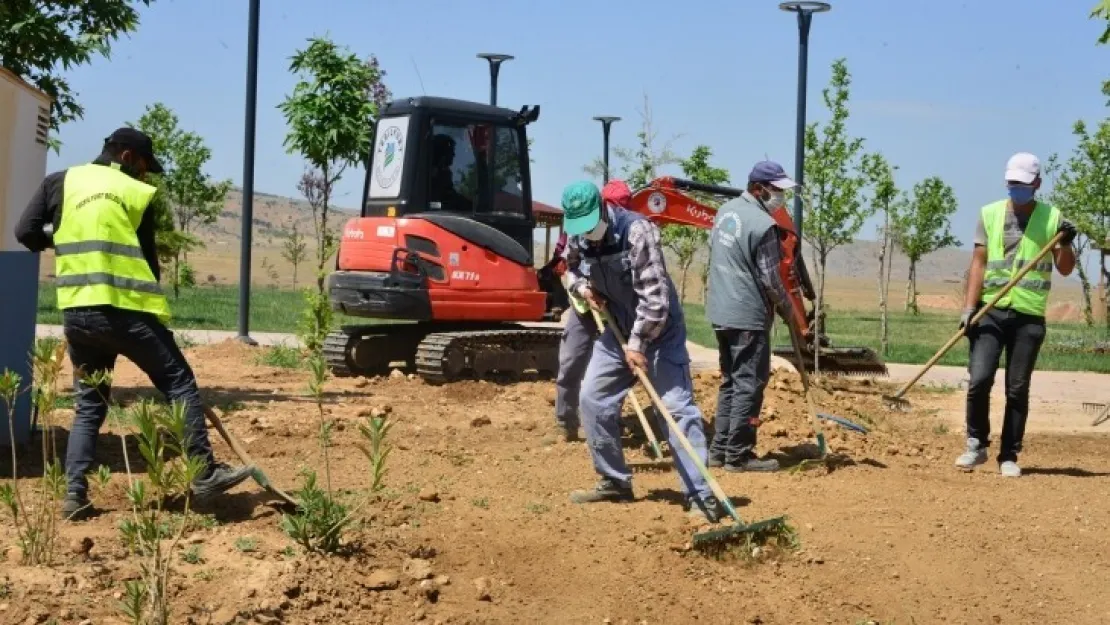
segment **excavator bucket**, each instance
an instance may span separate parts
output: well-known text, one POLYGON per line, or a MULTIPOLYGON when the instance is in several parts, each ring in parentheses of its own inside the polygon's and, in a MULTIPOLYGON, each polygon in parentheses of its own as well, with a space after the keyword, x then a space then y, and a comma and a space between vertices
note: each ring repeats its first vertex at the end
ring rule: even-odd
MULTIPOLYGON (((889 374, 888 368, 875 351, 865 347, 821 347, 817 360, 817 368, 821 374, 837 376, 884 377, 889 374)), ((801 352, 802 361, 800 364, 792 346, 781 346, 773 349, 773 354, 788 361, 796 368, 800 365, 809 373, 815 373, 815 363, 814 354, 811 347, 802 347, 801 352)))

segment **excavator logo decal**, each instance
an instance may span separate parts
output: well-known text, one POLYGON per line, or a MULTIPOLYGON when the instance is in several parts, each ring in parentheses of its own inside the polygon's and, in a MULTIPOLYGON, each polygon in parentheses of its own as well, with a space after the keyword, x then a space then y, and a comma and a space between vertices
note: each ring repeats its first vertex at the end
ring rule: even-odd
POLYGON ((659 192, 653 192, 648 199, 648 207, 651 212, 655 214, 659 214, 665 211, 667 205, 667 201, 665 195, 659 192))

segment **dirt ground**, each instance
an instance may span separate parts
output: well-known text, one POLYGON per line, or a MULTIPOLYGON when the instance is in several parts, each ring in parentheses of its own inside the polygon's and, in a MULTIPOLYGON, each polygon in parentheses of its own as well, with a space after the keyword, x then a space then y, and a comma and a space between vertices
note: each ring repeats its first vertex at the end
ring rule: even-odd
MULTIPOLYGON (((434 387, 403 377, 329 381, 329 417, 337 422, 332 456, 334 484, 356 501, 370 485, 369 465, 355 446, 358 425, 369 410, 389 411, 395 422, 386 490, 364 507, 360 525, 347 535, 345 554, 326 558, 293 551, 269 499, 250 482, 203 512, 215 518, 189 534, 183 546, 201 557, 194 565, 178 559, 171 584, 176 623, 711 623, 731 624, 860 623, 1108 623, 1110 438, 1105 434, 1029 433, 1021 480, 1000 479, 993 461, 966 475, 951 467, 964 442, 940 409, 952 411, 956 396, 935 390, 911 392, 913 412, 892 413, 883 406, 881 384, 865 380, 833 381, 817 397, 823 409, 871 428, 865 437, 825 423, 836 461, 827 468, 765 475, 715 473, 747 521, 787 514, 801 546, 796 550, 734 551, 712 559, 688 548, 695 527, 681 511, 675 472, 636 472, 636 503, 575 506, 567 493, 595 481, 584 443, 557 443, 550 431, 554 390, 551 382, 465 383, 434 387)), ((116 528, 126 513, 119 437, 105 430, 100 441, 101 460, 115 471, 111 487, 93 497, 102 514, 87 522, 66 525, 55 568, 23 567, 14 548, 0 569, 0 623, 124 623, 116 608, 125 580, 136 578, 136 563, 125 557, 116 528), (94 544, 87 557, 70 548, 86 537, 94 544)), ((277 482, 292 490, 304 465, 319 466, 314 408, 304 395, 308 373, 259 366, 256 351, 233 342, 188 350, 209 403, 225 408, 225 422, 277 482)), ((792 464, 813 442, 797 377, 778 371, 768 389, 759 447, 792 464)), ((117 400, 149 393, 147 382, 127 363, 116 373, 117 400)), ((700 372, 696 377, 698 404, 710 416, 715 405, 716 376, 700 372)), ((647 461, 638 434, 625 447, 631 463, 647 461)), ((8 519, 0 527, 2 545, 15 542, 8 519)), ((212 433, 219 457, 233 455, 212 433)))

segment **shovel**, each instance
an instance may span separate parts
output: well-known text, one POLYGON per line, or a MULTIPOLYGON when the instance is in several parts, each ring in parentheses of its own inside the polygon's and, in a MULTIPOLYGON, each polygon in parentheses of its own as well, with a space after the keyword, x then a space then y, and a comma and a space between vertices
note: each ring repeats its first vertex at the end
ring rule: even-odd
POLYGON ((244 465, 255 467, 252 473, 253 479, 266 491, 282 500, 287 504, 299 508, 299 502, 290 495, 273 484, 259 466, 253 462, 238 440, 227 431, 217 414, 209 407, 205 405, 204 410, 206 417, 244 465))
MULTIPOLYGON (((730 542, 749 536, 753 533, 781 528, 785 528, 785 515, 748 524, 742 520, 726 494, 703 463, 686 436, 679 427, 659 396, 645 372, 636 367, 631 367, 634 373, 647 392, 656 409, 663 417, 699 472, 709 485, 713 493, 735 523, 728 527, 694 534, 692 542, 693 547, 699 549, 708 549, 719 548, 730 542)), ((610 316, 606 314, 605 321, 616 337, 622 349, 626 348, 626 340, 610 316)))
POLYGON ((966 334, 966 328, 974 325, 980 321, 993 307, 1006 294, 1049 253, 1053 250, 1065 234, 1061 232, 1055 235, 1038 253, 1035 257, 1018 271, 1007 284, 970 319, 965 327, 958 330, 952 337, 922 368, 917 374, 893 395, 883 395, 883 398, 891 409, 902 410, 909 410, 910 404, 903 397, 910 388, 966 334))
MULTIPOLYGON (((650 443, 654 458, 653 462, 643 466, 635 467, 652 470, 665 469, 669 469, 671 465, 664 457, 660 444, 654 433, 640 404, 634 390, 630 389, 628 394, 639 421, 650 443)), ((596 310, 590 309, 598 329, 600 330, 604 328, 605 324, 602 319, 602 314, 596 310)), ((605 318, 609 317, 606 313, 605 318)))

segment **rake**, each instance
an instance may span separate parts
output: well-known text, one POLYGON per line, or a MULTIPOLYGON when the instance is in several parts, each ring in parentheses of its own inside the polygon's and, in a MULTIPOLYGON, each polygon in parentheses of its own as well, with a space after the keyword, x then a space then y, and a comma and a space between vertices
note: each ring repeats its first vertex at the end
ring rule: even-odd
MULTIPOLYGON (((746 524, 739 515, 728 496, 713 477, 683 432, 677 425, 673 417, 662 401, 645 372, 636 367, 632 367, 633 372, 644 387, 657 410, 663 417, 699 472, 709 485, 713 493, 735 523, 731 526, 695 533, 692 542, 693 547, 700 550, 718 549, 727 543, 749 537, 753 534, 786 528, 786 517, 782 516, 746 524)), ((610 316, 605 314, 605 321, 618 340, 623 350, 626 346, 626 340, 610 316)))
POLYGON ((923 366, 919 372, 893 395, 883 395, 883 400, 887 402, 889 408, 893 410, 906 410, 910 409, 910 403, 903 398, 906 392, 932 368, 966 333, 967 328, 979 322, 994 306, 1005 295, 1050 252, 1054 249, 1065 234, 1061 232, 1056 234, 1038 253, 1032 260, 1022 267, 998 293, 989 301, 970 319, 965 327, 959 329, 945 345, 923 366))
POLYGON ((263 489, 292 506, 299 507, 299 502, 290 495, 272 483, 259 465, 253 462, 250 457, 237 439, 227 431, 218 415, 209 407, 205 405, 204 410, 206 417, 244 465, 253 466, 252 477, 263 489))
MULTIPOLYGON (((1092 426, 1097 426, 1107 421, 1110 421, 1110 402, 1103 404, 1092 404, 1088 402, 1084 402, 1084 408, 1091 406, 1096 406, 1101 408, 1101 410, 1092 423, 1092 426)), ((1095 408, 1091 409, 1091 411, 1098 410, 1095 408)))

